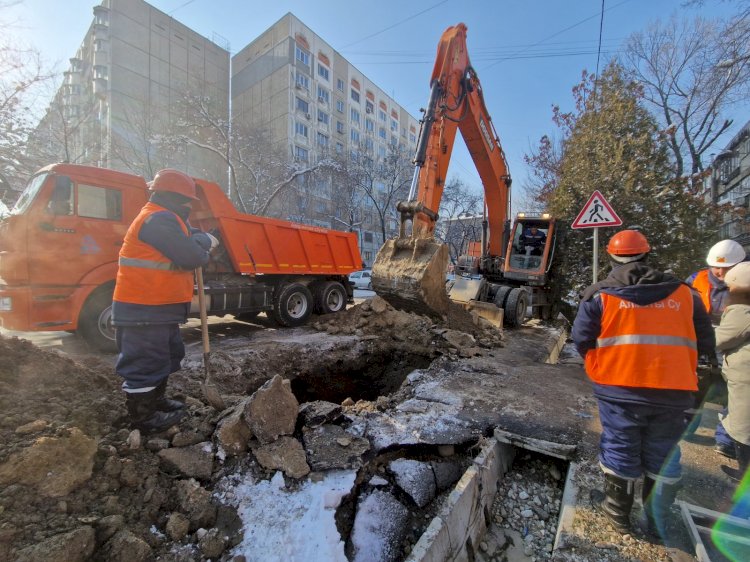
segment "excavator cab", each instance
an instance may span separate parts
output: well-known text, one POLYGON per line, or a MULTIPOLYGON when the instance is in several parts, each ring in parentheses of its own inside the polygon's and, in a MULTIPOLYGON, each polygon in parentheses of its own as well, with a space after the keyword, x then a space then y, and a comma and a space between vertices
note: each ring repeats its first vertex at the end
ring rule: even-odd
POLYGON ((540 286, 545 284, 554 251, 555 229, 555 220, 547 213, 536 215, 530 215, 526 213, 519 213, 514 224, 508 244, 503 277, 508 280, 540 286))

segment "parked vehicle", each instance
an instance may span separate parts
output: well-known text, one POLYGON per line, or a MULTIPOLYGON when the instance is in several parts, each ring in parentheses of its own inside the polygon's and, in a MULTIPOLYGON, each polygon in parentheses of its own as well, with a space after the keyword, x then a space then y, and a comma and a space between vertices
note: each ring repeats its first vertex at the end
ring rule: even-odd
MULTIPOLYGON (((112 350, 116 347, 111 322, 111 302, 118 265, 118 254, 126 231, 150 195, 144 178, 107 169, 69 164, 57 164, 45 167, 33 176, 9 216, 0 221, 0 325, 6 329, 28 331, 55 330, 75 331, 97 348, 112 350)), ((216 183, 196 178, 198 196, 189 219, 191 224, 220 238, 221 244, 204 271, 208 314, 252 317, 264 311, 281 326, 304 325, 313 310, 327 314, 345 309, 348 302, 353 302, 353 290, 346 277, 362 263, 355 234, 239 213, 216 183)), ((196 296, 191 311, 197 315, 199 310, 196 296)))
POLYGON ((371 272, 372 271, 368 269, 351 273, 348 278, 350 282, 354 284, 354 288, 359 289, 372 290, 371 272))

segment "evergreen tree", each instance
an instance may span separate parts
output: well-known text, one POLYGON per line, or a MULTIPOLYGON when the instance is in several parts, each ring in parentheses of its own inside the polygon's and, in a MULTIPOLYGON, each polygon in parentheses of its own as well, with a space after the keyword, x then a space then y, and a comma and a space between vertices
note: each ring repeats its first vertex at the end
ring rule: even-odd
MULTIPOLYGON (((692 187, 683 179, 676 178, 665 139, 659 132, 656 120, 643 106, 640 86, 627 79, 622 67, 612 62, 598 79, 584 72, 582 80, 573 90, 577 111, 565 114, 555 109, 555 120, 562 133, 558 176, 541 195, 552 213, 560 219, 572 221, 595 189, 601 192, 623 221, 623 228, 637 227, 647 236, 652 247, 649 263, 683 278, 698 267, 716 231, 715 212, 699 193, 700 187, 692 187)), ((592 282, 592 229, 569 232, 561 257, 559 276, 565 285, 563 294, 573 295, 592 282)), ((619 228, 600 228, 600 279, 609 270, 605 244, 619 228)), ((540 144, 539 152, 529 158, 530 163, 547 161, 552 145, 548 142, 540 144)))

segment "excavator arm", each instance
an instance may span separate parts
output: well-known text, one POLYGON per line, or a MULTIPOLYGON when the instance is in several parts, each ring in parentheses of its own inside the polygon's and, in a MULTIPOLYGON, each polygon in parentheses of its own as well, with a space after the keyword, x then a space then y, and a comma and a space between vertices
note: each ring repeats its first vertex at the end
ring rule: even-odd
MULTIPOLYGON (((373 286, 377 293, 399 308, 436 315, 445 314, 449 305, 444 286, 448 255, 447 246, 434 240, 434 232, 456 134, 459 129, 483 182, 490 232, 502 233, 508 215, 511 180, 506 160, 485 105, 480 81, 470 63, 466 43, 466 26, 460 23, 447 29, 441 37, 431 78, 431 95, 423 120, 414 161, 415 168, 408 200, 397 205, 401 218, 399 237, 386 242, 377 255, 373 268, 373 286), (411 233, 406 232, 411 223, 411 233)), ((491 236, 487 250, 491 256, 503 256, 502 236, 491 236)))

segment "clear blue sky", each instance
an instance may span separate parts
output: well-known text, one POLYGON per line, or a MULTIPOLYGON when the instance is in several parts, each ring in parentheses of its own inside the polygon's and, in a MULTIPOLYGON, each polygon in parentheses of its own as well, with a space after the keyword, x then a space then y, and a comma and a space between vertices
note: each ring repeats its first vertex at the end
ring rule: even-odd
MULTIPOLYGON (((527 173, 523 157, 542 135, 555 132, 550 116, 553 103, 570 110, 572 104, 571 87, 579 81, 583 68, 593 72, 596 68, 602 0, 380 0, 375 2, 324 0, 298 2, 281 0, 154 0, 149 3, 219 44, 229 43, 232 52, 237 52, 289 11, 294 14, 417 118, 429 95, 429 80, 438 40, 446 27, 461 22, 467 24, 469 55, 483 85, 487 106, 509 161, 517 201, 527 173)), ((59 61, 61 70, 80 44, 92 20, 93 0, 26 0, 3 15, 22 21, 24 36, 50 61, 59 61)), ((666 20, 675 13, 713 17, 732 13, 733 2, 706 0, 702 6, 684 7, 679 0, 605 0, 600 68, 619 51, 628 35, 659 19, 666 20)), ((457 146, 449 172, 481 190, 479 178, 465 149, 457 146)), ((745 105, 735 117, 735 131, 750 118, 750 105, 745 105)))

